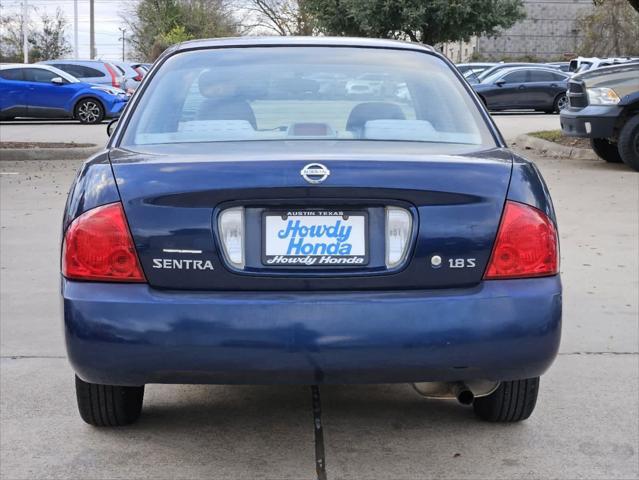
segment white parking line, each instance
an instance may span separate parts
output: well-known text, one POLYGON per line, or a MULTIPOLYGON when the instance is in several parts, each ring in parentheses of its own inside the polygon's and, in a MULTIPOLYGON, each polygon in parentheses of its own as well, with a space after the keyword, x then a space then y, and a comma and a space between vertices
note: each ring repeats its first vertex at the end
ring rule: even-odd
POLYGON ((20 173, 18 172, 0 172, 0 175, 17 175, 20 173))

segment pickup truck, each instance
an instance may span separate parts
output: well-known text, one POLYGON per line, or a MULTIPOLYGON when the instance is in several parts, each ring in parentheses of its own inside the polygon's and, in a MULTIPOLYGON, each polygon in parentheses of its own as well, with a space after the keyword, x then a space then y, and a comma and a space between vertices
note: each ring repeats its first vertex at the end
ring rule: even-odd
POLYGON ((600 68, 575 75, 568 81, 568 107, 561 111, 560 120, 562 130, 565 135, 590 138, 592 148, 599 157, 608 162, 615 163, 623 162, 639 172, 639 62, 634 62, 600 68))

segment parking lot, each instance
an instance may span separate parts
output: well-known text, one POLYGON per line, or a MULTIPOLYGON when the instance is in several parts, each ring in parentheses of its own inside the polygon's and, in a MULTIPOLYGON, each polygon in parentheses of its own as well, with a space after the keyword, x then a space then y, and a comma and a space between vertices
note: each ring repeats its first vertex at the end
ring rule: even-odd
MULTIPOLYGON (((524 152, 536 161, 550 187, 557 212, 561 238, 564 309, 563 341, 557 361, 543 378, 537 408, 530 420, 514 425, 486 424, 475 419, 472 410, 450 401, 425 400, 417 395, 409 385, 329 386, 321 388, 328 477, 332 479, 511 478, 548 478, 627 479, 639 477, 639 324, 639 175, 622 164, 538 157, 534 152, 524 152)), ((60 223, 67 190, 81 162, 77 161, 0 162, 1 268, 0 447, 0 477, 10 479, 59 478, 155 478, 314 479, 314 446, 310 388, 297 386, 147 386, 143 417, 132 427, 99 430, 83 423, 76 410, 72 371, 65 357, 59 297, 59 263, 60 223)), ((81 126, 71 122, 15 122, 0 125, 0 140, 100 142, 106 141, 106 125, 81 126)), ((558 128, 558 115, 501 114, 494 117, 508 141, 525 132, 558 128)))

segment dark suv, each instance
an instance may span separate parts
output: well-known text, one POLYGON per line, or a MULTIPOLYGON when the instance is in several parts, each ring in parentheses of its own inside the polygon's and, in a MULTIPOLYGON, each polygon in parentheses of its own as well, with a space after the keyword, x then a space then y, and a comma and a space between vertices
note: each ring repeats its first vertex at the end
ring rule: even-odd
POLYGON ((568 92, 569 106, 561 112, 560 120, 563 133, 569 136, 590 137, 593 150, 605 161, 614 163, 623 162, 639 172, 639 61, 587 71, 572 77, 568 84, 568 92))

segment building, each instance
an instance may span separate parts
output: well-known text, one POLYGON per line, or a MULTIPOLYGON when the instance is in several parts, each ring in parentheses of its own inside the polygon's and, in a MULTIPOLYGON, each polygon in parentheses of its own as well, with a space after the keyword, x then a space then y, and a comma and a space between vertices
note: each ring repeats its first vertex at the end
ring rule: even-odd
MULTIPOLYGON (((583 34, 579 29, 578 22, 579 18, 590 13, 594 9, 593 0, 522 0, 527 13, 526 18, 496 36, 482 36, 475 39, 471 47, 478 58, 500 60, 533 58, 543 60, 557 60, 574 56, 582 39, 583 34)), ((449 58, 458 61, 454 56, 449 58)))

